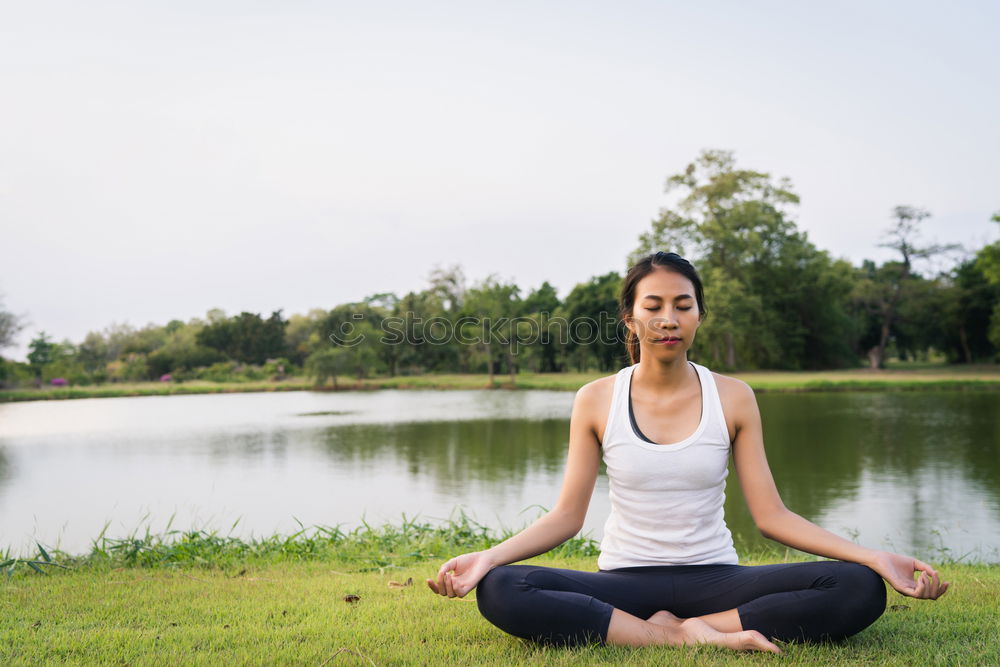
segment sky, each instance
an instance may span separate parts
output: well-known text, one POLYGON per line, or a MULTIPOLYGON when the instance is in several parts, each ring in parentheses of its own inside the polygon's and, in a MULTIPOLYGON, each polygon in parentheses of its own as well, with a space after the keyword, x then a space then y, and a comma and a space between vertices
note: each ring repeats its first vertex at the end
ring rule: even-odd
POLYGON ((0 292, 6 309, 25 316, 28 326, 4 356, 23 359, 30 339, 40 331, 74 342, 117 321, 137 326, 203 316, 209 310, 302 313, 378 294, 424 289, 433 268, 460 265, 471 284, 493 274, 529 290, 548 280, 563 297, 577 283, 625 266, 625 260, 661 207, 672 204, 663 183, 707 148, 733 150, 739 166, 790 178, 802 201, 792 216, 818 247, 854 262, 892 256, 877 246, 895 205, 921 206, 933 214, 924 224, 926 241, 961 243, 972 250, 1000 237, 1000 227, 988 220, 1000 207, 1000 61, 995 51, 1000 5, 987 2, 584 2, 336 2, 275 1, 37 2, 0 4, 0 292))

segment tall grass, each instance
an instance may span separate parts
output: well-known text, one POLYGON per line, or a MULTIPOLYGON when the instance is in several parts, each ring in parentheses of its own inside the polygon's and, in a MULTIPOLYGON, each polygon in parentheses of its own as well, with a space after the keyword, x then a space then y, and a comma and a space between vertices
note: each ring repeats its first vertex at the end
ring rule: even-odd
MULTIPOLYGON (((169 568, 178 566, 222 570, 291 563, 335 562, 355 572, 383 572, 449 558, 462 553, 486 549, 506 539, 520 530, 508 528, 496 530, 479 523, 459 509, 447 520, 429 521, 403 516, 399 522, 374 526, 365 521, 350 530, 339 526, 305 526, 299 522, 300 529, 290 534, 242 537, 231 534, 239 522, 233 523, 227 534, 205 529, 171 529, 172 518, 162 532, 152 532, 148 525, 123 537, 107 536, 108 524, 92 542, 87 553, 73 554, 38 544, 38 555, 16 555, 9 548, 0 552, 0 574, 47 574, 57 568, 84 569, 97 571, 125 568, 169 568)), ((735 535, 742 561, 792 562, 815 557, 775 543, 756 543, 746 548, 735 535)), ((549 552, 553 558, 596 558, 599 554, 599 543, 586 534, 571 539, 549 552)), ((969 564, 968 555, 957 556, 945 548, 934 555, 934 562, 939 565, 969 564)))
MULTIPOLYGON (((71 568, 112 569, 119 568, 161 568, 181 565, 194 567, 227 569, 247 565, 255 566, 294 562, 331 561, 347 564, 356 572, 384 571, 488 548, 515 533, 510 529, 495 531, 479 523, 460 511, 449 520, 433 522, 402 517, 400 522, 374 526, 366 522, 350 530, 337 526, 302 526, 293 534, 243 538, 203 529, 183 530, 170 529, 170 524, 163 532, 151 532, 148 526, 125 537, 107 536, 107 525, 93 542, 88 553, 76 555, 39 546, 46 562, 71 568)), ((580 535, 571 539, 552 551, 553 555, 567 557, 596 557, 599 552, 597 541, 580 535)), ((28 559, 16 557, 8 551, 0 559, 6 561, 38 562, 38 558, 28 559)))

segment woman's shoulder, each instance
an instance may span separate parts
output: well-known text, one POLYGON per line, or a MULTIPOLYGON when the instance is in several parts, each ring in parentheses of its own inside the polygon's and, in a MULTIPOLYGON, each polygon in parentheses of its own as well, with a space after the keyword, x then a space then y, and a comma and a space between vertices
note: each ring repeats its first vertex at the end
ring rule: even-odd
POLYGON ((578 389, 574 401, 573 412, 587 424, 597 438, 599 442, 603 442, 610 408, 613 398, 615 382, 620 372, 590 381, 578 389))
POLYGON ((616 380, 624 368, 612 374, 598 378, 585 384, 577 390, 574 402, 579 409, 588 414, 601 418, 606 416, 612 402, 616 380))
POLYGON ((724 409, 737 409, 746 406, 751 403, 756 404, 756 399, 753 390, 745 381, 713 371, 709 371, 712 375, 718 391, 719 397, 722 402, 724 409))
POLYGON ((605 399, 610 400, 619 371, 614 374, 595 379, 585 384, 576 391, 576 400, 588 403, 602 403, 605 399))

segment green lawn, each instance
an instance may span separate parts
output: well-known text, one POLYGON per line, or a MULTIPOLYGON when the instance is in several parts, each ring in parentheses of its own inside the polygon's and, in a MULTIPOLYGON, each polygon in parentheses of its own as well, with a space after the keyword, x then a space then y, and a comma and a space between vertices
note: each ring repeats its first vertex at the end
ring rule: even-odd
MULTIPOLYGON (((617 647, 543 648, 506 635, 480 617, 472 593, 464 599, 448 599, 432 594, 423 583, 448 556, 485 547, 504 537, 462 517, 440 526, 404 520, 401 526, 362 527, 349 532, 326 528, 247 541, 199 531, 96 540, 90 554, 74 557, 54 552, 50 557, 71 569, 42 568, 52 573, 42 576, 21 563, 7 564, 0 576, 0 664, 142 665, 209 664, 383 665, 388 664, 595 664, 606 663, 692 665, 744 663, 818 664, 1000 664, 1000 564, 936 564, 952 587, 940 601, 916 601, 889 591, 889 609, 874 625, 842 644, 784 645, 785 656, 735 653, 712 647, 626 649, 617 647)), ((529 562, 594 571, 598 546, 587 538, 574 538, 553 552, 529 562)), ((743 558, 747 565, 805 558, 777 549, 743 558)))
MULTIPOLYGON (((891 367, 880 371, 861 369, 829 371, 757 371, 732 373, 759 391, 868 391, 949 389, 954 390, 1000 390, 1000 365, 949 366, 945 365, 915 364, 891 367)), ((307 378, 298 377, 276 382, 211 382, 161 383, 157 382, 68 387, 64 388, 49 387, 0 390, 0 402, 55 399, 158 395, 310 390, 316 389, 307 378)), ((483 389, 491 387, 486 374, 423 374, 425 375, 362 379, 344 377, 338 378, 338 390, 358 390, 392 388, 409 389, 483 389)), ((587 382, 610 374, 601 372, 531 373, 519 373, 512 386, 508 375, 496 375, 492 387, 506 389, 534 389, 574 391, 587 382)), ((320 390, 334 391, 331 382, 320 390)))
MULTIPOLYGON (((608 663, 693 665, 743 663, 820 664, 999 664, 1000 648, 997 602, 1000 591, 1000 572, 996 566, 953 565, 941 568, 954 585, 945 597, 935 602, 909 600, 890 591, 889 611, 870 628, 840 645, 784 645, 786 656, 738 654, 711 647, 625 649, 614 647, 572 649, 540 648, 502 633, 479 616, 473 595, 454 601, 431 594, 421 582, 436 570, 437 561, 381 572, 356 572, 336 561, 208 569, 200 568, 81 570, 44 576, 20 576, 0 584, 0 663, 5 664, 375 664, 587 664, 608 663), (357 602, 345 602, 348 595, 359 596, 357 602)), ((593 558, 535 558, 536 563, 593 570, 593 558)))

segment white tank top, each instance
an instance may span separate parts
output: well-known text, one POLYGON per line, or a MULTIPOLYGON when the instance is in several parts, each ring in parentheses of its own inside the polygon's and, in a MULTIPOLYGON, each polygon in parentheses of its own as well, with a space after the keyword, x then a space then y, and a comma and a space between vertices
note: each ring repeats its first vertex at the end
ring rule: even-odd
POLYGON ((700 422, 694 433, 682 441, 671 444, 653 444, 640 437, 633 427, 629 412, 629 390, 632 375, 638 364, 624 368, 617 374, 602 447, 609 483, 611 511, 605 525, 598 565, 601 570, 640 566, 711 564, 737 564, 738 560, 731 534, 724 521, 724 502, 730 439, 714 377, 706 367, 689 362, 696 369, 701 386, 702 410, 700 422))

